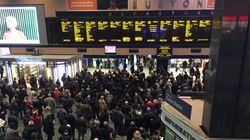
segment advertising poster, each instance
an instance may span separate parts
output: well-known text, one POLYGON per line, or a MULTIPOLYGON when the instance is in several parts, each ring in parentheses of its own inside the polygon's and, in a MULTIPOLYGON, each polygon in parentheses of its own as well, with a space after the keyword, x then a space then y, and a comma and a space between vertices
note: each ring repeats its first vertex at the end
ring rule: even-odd
POLYGON ((38 44, 40 43, 38 26, 37 13, 36 7, 0 7, 0 43, 3 44, 38 44))
POLYGON ((215 0, 208 0, 207 3, 207 8, 210 8, 208 9, 212 8, 212 10, 215 6, 215 0))
POLYGON ((68 10, 97 10, 97 0, 68 0, 68 10))
POLYGON ((213 8, 214 4, 214 2, 210 2, 215 0, 130 0, 129 6, 129 10, 192 10, 205 9, 209 9, 213 8), (208 3, 210 4, 208 8, 207 6, 207 2, 208 3))
POLYGON ((97 0, 98 5, 97 8, 99 10, 127 10, 128 8, 128 0, 97 0))

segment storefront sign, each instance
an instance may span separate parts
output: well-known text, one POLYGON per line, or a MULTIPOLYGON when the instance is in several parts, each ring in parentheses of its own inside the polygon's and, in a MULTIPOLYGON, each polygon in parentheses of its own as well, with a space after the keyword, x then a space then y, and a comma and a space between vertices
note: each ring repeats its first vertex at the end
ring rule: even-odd
POLYGON ((176 118, 168 112, 162 108, 163 112, 162 110, 161 118, 164 124, 175 133, 184 140, 205 140, 205 138, 204 138, 197 133, 188 126, 176 118))
MULTIPOLYGON (((213 6, 211 2, 207 2, 212 0, 130 0, 129 5, 129 10, 166 10, 188 10, 209 9, 213 8, 214 4, 213 6), (207 3, 211 3, 209 6, 211 7, 207 7, 207 3)), ((213 4, 214 2, 214 0, 213 0, 213 4)))
POLYGON ((177 110, 185 116, 190 119, 191 117, 192 106, 187 103, 179 98, 177 96, 170 93, 167 93, 165 99, 166 99, 166 103, 167 102, 177 110))
POLYGON ((22 62, 20 63, 27 62, 42 62, 44 61, 40 58, 16 58, 16 62, 18 63, 22 62))
POLYGON ((68 10, 97 10, 97 0, 68 0, 68 10))

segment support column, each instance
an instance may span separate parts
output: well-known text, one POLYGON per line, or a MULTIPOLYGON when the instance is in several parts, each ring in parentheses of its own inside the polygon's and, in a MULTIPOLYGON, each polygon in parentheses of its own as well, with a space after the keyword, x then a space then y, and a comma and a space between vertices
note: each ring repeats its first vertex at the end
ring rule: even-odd
POLYGON ((215 17, 213 27, 212 39, 210 50, 210 60, 209 65, 207 85, 205 97, 202 126, 210 137, 227 138, 250 138, 250 120, 249 122, 250 114, 250 78, 249 67, 250 63, 249 54, 250 49, 249 42, 250 44, 249 35, 249 25, 243 27, 240 22, 240 16, 249 16, 250 2, 249 0, 216 0, 215 17))

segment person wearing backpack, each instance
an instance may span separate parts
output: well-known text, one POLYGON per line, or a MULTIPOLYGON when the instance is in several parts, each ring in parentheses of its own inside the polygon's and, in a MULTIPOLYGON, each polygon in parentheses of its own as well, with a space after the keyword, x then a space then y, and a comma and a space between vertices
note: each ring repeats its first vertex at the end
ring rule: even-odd
POLYGON ((67 113, 65 109, 64 109, 62 105, 60 105, 58 106, 57 115, 58 119, 61 125, 62 123, 63 125, 63 122, 66 118, 67 117, 67 113))

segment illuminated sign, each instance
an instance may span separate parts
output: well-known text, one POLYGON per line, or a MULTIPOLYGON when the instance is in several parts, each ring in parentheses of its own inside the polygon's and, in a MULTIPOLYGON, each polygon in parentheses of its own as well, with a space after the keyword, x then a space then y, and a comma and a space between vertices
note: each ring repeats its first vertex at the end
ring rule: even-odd
POLYGON ((210 41, 212 22, 212 11, 184 11, 180 12, 168 11, 149 11, 151 12, 139 11, 134 12, 128 11, 124 11, 120 12, 71 12, 57 13, 58 17, 59 17, 61 42, 59 43, 68 44, 97 44, 101 45, 116 44, 134 44, 138 45, 143 44, 149 45, 150 44, 168 44, 175 43, 179 44, 181 43, 188 44, 192 43, 195 44, 204 43, 209 45, 210 41))
POLYGON ((160 57, 171 57, 172 55, 172 48, 169 46, 160 46, 162 47, 158 48, 157 52, 157 56, 160 57))
POLYGON ((164 124, 181 138, 184 140, 203 140, 207 139, 197 133, 193 128, 192 128, 184 123, 180 120, 178 119, 170 113, 168 112, 163 108, 162 109, 161 120, 162 120, 164 124))
POLYGON ((105 46, 104 48, 104 52, 107 53, 111 53, 112 54, 116 53, 116 46, 105 46))
POLYGON ((17 63, 22 62, 42 62, 44 61, 40 58, 34 58, 36 57, 30 58, 25 58, 19 57, 21 58, 16 58, 16 62, 19 62, 17 63))

